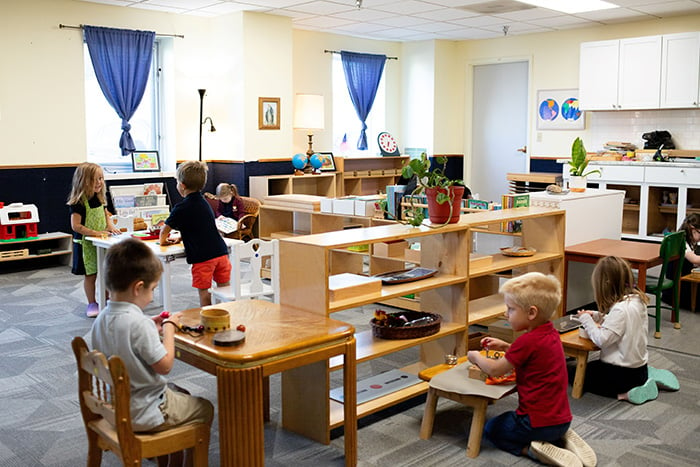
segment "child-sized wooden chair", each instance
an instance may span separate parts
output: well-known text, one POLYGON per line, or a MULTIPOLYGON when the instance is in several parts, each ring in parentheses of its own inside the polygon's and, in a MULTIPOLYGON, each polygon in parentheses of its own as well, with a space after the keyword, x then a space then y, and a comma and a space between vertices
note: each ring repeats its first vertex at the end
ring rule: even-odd
POLYGON ((143 458, 154 458, 191 448, 195 467, 204 467, 208 466, 208 456, 210 429, 206 424, 190 424, 172 428, 161 432, 139 434, 133 432, 130 413, 130 379, 122 360, 117 356, 111 356, 108 361, 103 353, 95 350, 90 351, 82 337, 76 337, 71 341, 78 368, 78 393, 81 411, 88 439, 87 466, 96 467, 100 465, 103 451, 109 450, 117 455, 125 466, 140 466, 143 458))
POLYGON ((259 298, 267 296, 271 296, 273 303, 279 303, 279 240, 275 239, 267 241, 258 239, 253 239, 245 243, 237 244, 232 247, 231 260, 232 266, 231 285, 222 287, 212 287, 212 303, 239 300, 246 298, 259 298), (270 284, 263 282, 263 271, 269 261, 270 284), (244 271, 245 263, 250 265, 249 271, 244 271), (250 276, 250 280, 246 280, 246 276, 250 276))
POLYGON ((660 273, 658 277, 648 275, 646 279, 645 293, 655 295, 655 305, 650 305, 655 307, 655 316, 655 322, 656 326, 654 336, 656 339, 661 338, 661 309, 663 308, 672 310, 672 319, 675 329, 681 329, 679 317, 680 303, 680 288, 682 265, 684 260, 685 244, 685 231, 680 231, 671 233, 663 237, 660 248, 660 255, 663 260, 660 273), (672 306, 662 304, 662 291, 672 289, 672 306))

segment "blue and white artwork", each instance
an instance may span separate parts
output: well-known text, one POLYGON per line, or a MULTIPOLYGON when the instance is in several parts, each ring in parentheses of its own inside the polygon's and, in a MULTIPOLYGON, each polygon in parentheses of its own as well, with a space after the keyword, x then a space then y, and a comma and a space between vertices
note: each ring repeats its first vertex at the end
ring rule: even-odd
POLYGON ((537 94, 537 130, 580 130, 585 128, 585 117, 583 112, 579 108, 578 89, 565 89, 561 90, 540 90, 537 94))

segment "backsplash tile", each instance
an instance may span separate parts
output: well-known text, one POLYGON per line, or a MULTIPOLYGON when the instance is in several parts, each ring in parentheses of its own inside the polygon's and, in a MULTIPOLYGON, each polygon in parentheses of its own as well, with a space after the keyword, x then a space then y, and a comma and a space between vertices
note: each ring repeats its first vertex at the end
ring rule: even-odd
POLYGON ((640 149, 644 147, 644 141, 641 134, 657 130, 666 130, 670 132, 674 143, 677 149, 700 150, 700 109, 682 109, 678 110, 611 111, 602 111, 588 112, 587 127, 585 138, 587 142, 586 146, 592 151, 602 149, 607 141, 620 141, 633 143, 640 149))

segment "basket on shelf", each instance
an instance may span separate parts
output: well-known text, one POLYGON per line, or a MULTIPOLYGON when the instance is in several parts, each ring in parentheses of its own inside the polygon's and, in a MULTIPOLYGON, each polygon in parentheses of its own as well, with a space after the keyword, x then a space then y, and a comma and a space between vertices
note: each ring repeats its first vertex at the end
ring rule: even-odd
POLYGON ((390 314, 377 310, 374 317, 370 322, 372 329, 373 336, 378 338, 387 339, 409 339, 423 337, 432 335, 438 332, 440 328, 441 318, 440 314, 412 311, 404 311, 390 314), (420 319, 420 324, 406 326, 401 324, 414 322, 420 319), (382 320, 381 314, 385 316, 382 320))

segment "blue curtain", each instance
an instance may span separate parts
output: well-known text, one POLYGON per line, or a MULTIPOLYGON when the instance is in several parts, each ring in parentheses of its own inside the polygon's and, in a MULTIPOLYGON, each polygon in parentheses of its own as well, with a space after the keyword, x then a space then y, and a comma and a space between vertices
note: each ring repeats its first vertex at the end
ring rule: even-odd
POLYGON ((129 121, 141 102, 149 77, 155 33, 148 31, 140 31, 87 26, 83 26, 85 39, 96 76, 101 89, 107 100, 122 120, 121 128, 122 132, 119 143, 122 155, 127 155, 135 150, 133 139, 129 132, 131 128, 129 121))
POLYGON ((360 136, 357 143, 357 149, 362 150, 367 150, 366 123, 366 119, 371 110, 381 78, 386 60, 386 55, 364 54, 345 51, 340 51, 347 85, 351 100, 362 125, 360 136))

